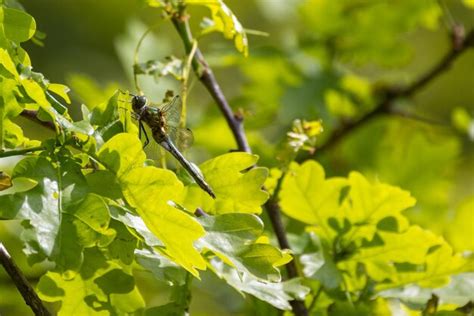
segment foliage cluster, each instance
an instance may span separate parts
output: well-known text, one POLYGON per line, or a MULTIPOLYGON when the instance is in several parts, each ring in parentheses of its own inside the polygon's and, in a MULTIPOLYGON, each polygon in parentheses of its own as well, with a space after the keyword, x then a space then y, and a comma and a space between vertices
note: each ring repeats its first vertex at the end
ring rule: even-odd
MULTIPOLYGON (((70 82, 74 92, 88 100, 80 107, 80 119, 73 118, 68 85, 50 82, 43 74, 33 71, 30 58, 22 46, 27 40, 41 44, 42 36, 36 31, 36 22, 17 2, 4 0, 0 8, 0 219, 21 221, 20 237, 29 263, 48 267, 35 287, 40 298, 61 315, 117 314, 182 315, 189 312, 194 285, 208 271, 242 294, 253 297, 255 314, 275 314, 282 310, 319 315, 388 315, 398 310, 429 315, 456 315, 472 311, 473 256, 472 227, 473 198, 462 198, 450 229, 426 221, 441 205, 447 209, 450 184, 440 178, 441 170, 460 149, 459 139, 468 138, 473 125, 468 109, 460 108, 453 111, 454 136, 443 139, 441 149, 431 147, 426 137, 403 137, 400 122, 385 122, 383 133, 362 133, 349 145, 343 145, 336 154, 342 154, 350 161, 356 161, 366 175, 353 171, 346 176, 326 177, 324 168, 312 158, 347 122, 356 122, 378 107, 380 101, 387 97, 373 82, 382 78, 359 75, 345 67, 362 68, 369 60, 380 67, 400 65, 410 60, 410 47, 400 45, 399 35, 422 27, 436 30, 444 13, 442 4, 430 0, 387 2, 312 0, 300 4, 297 10, 304 30, 298 33, 298 44, 290 43, 276 51, 249 54, 248 32, 223 0, 143 1, 147 9, 162 13, 166 22, 174 23, 185 45, 188 56, 134 63, 135 76, 159 78, 168 76, 178 80, 186 107, 192 68, 201 80, 210 70, 195 42, 179 24, 193 18, 193 8, 205 7, 209 12, 194 33, 199 40, 216 31, 232 42, 238 52, 247 58, 234 57, 212 63, 237 65, 247 80, 237 104, 247 102, 254 116, 247 119, 250 143, 260 157, 248 152, 221 153, 229 151, 229 141, 219 139, 225 119, 213 114, 196 129, 196 137, 206 146, 206 133, 216 135, 209 145, 210 158, 198 166, 216 194, 216 200, 208 196, 180 169, 173 170, 147 157, 131 117, 127 95, 116 89, 92 93, 95 86, 80 76, 70 82), (168 287, 171 296, 162 305, 149 305, 137 279, 139 273, 147 273, 168 287), (42 140, 25 137, 19 116, 27 117, 54 133, 42 140), (272 144, 259 131, 273 121, 284 122, 285 128, 275 132, 272 144), (265 214, 281 210, 289 233, 282 232, 265 214), (404 152, 388 155, 383 143, 397 139, 404 152), (418 208, 410 192, 374 179, 373 175, 410 189, 420 201, 418 208), (422 159, 433 159, 425 168, 432 169, 414 177, 422 159), (307 103, 300 108, 284 103, 295 98, 307 103), (368 148, 367 142, 376 139, 381 145, 368 148), (281 238, 289 239, 290 250, 281 244, 281 238), (299 118, 290 130, 288 118, 299 118), (402 173, 392 170, 403 161, 402 173), (325 86, 313 89, 325 77, 325 86), (316 116, 324 121, 307 119, 316 116), (422 186, 433 181, 431 188, 422 186)), ((321 158, 330 162, 331 154, 321 158)))

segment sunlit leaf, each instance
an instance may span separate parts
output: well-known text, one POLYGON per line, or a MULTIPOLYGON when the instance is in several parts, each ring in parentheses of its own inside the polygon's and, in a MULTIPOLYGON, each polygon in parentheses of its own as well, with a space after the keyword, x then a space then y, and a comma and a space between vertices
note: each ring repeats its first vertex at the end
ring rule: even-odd
POLYGON ((56 272, 49 272, 43 276, 38 284, 37 288, 39 296, 45 301, 50 302, 60 302, 61 306, 58 315, 109 315, 112 313, 132 313, 144 307, 144 301, 134 283, 134 279, 130 272, 124 269, 114 262, 108 261, 96 248, 86 252, 86 262, 84 267, 80 272, 72 278, 67 278, 56 272))
POLYGON ((189 210, 194 210, 198 207, 203 207, 207 212, 212 214, 235 213, 261 213, 261 205, 267 200, 268 194, 261 189, 269 171, 266 168, 258 167, 253 168, 248 171, 243 171, 253 166, 257 161, 257 156, 241 152, 222 155, 207 161, 199 166, 209 184, 213 189, 216 195, 216 200, 212 199, 196 185, 188 186, 186 199, 184 205, 189 210))
POLYGON ((195 275, 199 275, 196 269, 205 269, 205 261, 193 246, 193 242, 204 234, 204 230, 199 223, 187 214, 170 205, 170 201, 178 201, 182 199, 184 185, 177 178, 175 174, 170 171, 153 167, 141 167, 144 163, 145 158, 139 139, 132 135, 123 133, 115 136, 102 147, 99 153, 99 157, 109 170, 114 172, 117 176, 124 195, 128 203, 135 208, 148 228, 166 247, 165 252, 176 262, 195 275))
POLYGON ((10 56, 7 50, 0 48, 0 62, 3 66, 15 80, 19 80, 19 75, 15 65, 10 56))
POLYGON ((396 219, 399 231, 405 229, 408 224, 407 219, 400 213, 415 204, 415 200, 408 192, 392 186, 381 183, 371 184, 359 173, 353 171, 349 176, 350 191, 348 197, 343 205, 345 216, 351 223, 355 224, 348 237, 349 241, 355 239, 364 237, 371 240, 377 225, 384 219, 390 217, 396 219))
POLYGON ((203 30, 203 34, 215 31, 223 33, 224 37, 228 39, 232 39, 237 50, 247 57, 248 53, 248 40, 244 29, 237 18, 225 3, 221 0, 185 0, 185 3, 191 5, 199 5, 208 7, 211 11, 213 23, 207 23, 203 30))
POLYGON ((71 103, 71 101, 67 93, 71 90, 65 85, 61 84, 54 83, 48 85, 48 90, 53 92, 58 95, 63 99, 69 104, 71 103))
POLYGON ((446 230, 447 232, 447 238, 450 243, 456 251, 466 251, 464 250, 474 251, 474 238, 467 238, 473 231, 474 205, 474 197, 470 197, 457 208, 454 218, 446 230))
POLYGON ((15 9, 2 7, 0 10, 0 21, 3 25, 3 30, 8 39, 18 43, 26 41, 31 38, 34 34, 36 29, 36 23, 33 17, 23 11, 15 9))
POLYGON ((281 259, 285 256, 279 249, 267 244, 255 243, 256 239, 263 233, 263 224, 259 218, 250 214, 224 214, 213 217, 211 216, 200 217, 199 221, 206 231, 206 235, 198 241, 198 245, 213 252, 226 263, 236 268, 239 273, 247 273, 259 278, 275 282, 280 281, 280 274, 277 268, 281 259))
POLYGON ((300 165, 292 165, 282 184, 280 195, 280 204, 284 213, 289 216, 310 225, 318 225, 328 239, 333 234, 327 222, 330 217, 336 217, 339 206, 339 198, 341 189, 348 184, 346 180, 341 178, 334 178, 326 180, 323 168, 317 163, 312 160, 300 165))
POLYGON ((246 293, 254 296, 280 309, 286 310, 290 310, 291 308, 289 301, 296 299, 303 299, 308 293, 310 289, 300 284, 302 280, 297 278, 288 281, 276 283, 258 280, 247 274, 241 275, 234 269, 226 265, 222 262, 218 260, 213 260, 212 264, 215 272, 219 277, 224 279, 228 284, 240 292, 246 293))

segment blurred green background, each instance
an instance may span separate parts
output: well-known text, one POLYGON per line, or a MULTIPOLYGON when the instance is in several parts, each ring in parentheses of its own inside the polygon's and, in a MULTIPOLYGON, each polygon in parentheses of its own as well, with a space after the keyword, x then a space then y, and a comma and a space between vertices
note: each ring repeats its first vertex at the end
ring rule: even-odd
MULTIPOLYGON (((322 119, 325 131, 319 140, 320 145, 344 121, 356 119, 377 104, 379 88, 406 86, 431 69, 451 47, 449 29, 454 22, 464 25, 466 32, 474 28, 474 12, 471 1, 447 0, 442 1, 420 0, 383 1, 369 0, 229 0, 225 1, 246 28, 266 32, 268 36, 249 35, 249 58, 242 57, 219 33, 200 38, 200 45, 234 110, 241 111, 253 150, 260 156, 260 164, 270 167, 280 166, 287 132, 295 118, 310 120, 322 119)), ((396 101, 397 108, 438 123, 433 124, 396 116, 382 115, 351 133, 335 146, 315 154, 330 176, 345 175, 351 170, 357 170, 372 178, 399 186, 412 192, 419 203, 408 214, 413 221, 444 235, 457 250, 474 250, 474 145, 474 49, 469 49, 448 69, 409 99, 396 101), (471 241, 461 237, 472 235, 471 241)), ((157 25, 145 40, 139 55, 139 61, 160 60, 169 55, 184 56, 182 44, 171 24, 163 20, 159 11, 146 8, 141 1, 83 0, 26 0, 21 3, 35 19, 39 30, 46 34, 43 47, 30 42, 23 46, 29 52, 35 71, 41 72, 53 82, 65 83, 72 88, 71 115, 78 117, 81 103, 102 102, 117 88, 134 90, 132 78, 133 53, 139 37, 150 27, 157 25)), ((197 162, 228 151, 235 145, 222 117, 205 90, 195 81, 190 94, 188 124, 195 133, 195 144, 188 154, 197 162)), ((196 282, 192 306, 193 315, 236 315, 265 314, 265 305, 243 297, 209 274, 205 274, 202 282, 196 282)), ((21 229, 19 223, 1 222, 0 238, 34 283, 47 267, 29 267, 25 261, 20 242, 14 237, 21 229)), ((30 312, 2 269, 0 269, 0 315, 26 315, 30 312)), ((138 276, 143 294, 150 306, 165 302, 168 294, 166 286, 155 282, 150 274, 140 272, 138 276)), ((141 88, 155 101, 160 101, 167 89, 178 89, 178 84, 169 78, 140 78, 141 88)), ((206 9, 190 9, 191 22, 196 32, 206 9)), ((38 136, 39 130, 23 121, 27 134, 38 136)), ((297 239, 299 225, 287 222, 291 234, 297 239)), ((158 147, 149 146, 149 155, 154 156, 158 147)))

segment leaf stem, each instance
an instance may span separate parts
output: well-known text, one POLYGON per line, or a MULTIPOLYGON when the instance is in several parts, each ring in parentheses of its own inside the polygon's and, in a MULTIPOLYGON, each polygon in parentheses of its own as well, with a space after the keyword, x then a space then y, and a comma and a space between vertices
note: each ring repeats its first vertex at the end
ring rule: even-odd
POLYGON ((0 151, 0 158, 9 157, 13 156, 24 155, 32 152, 45 150, 46 148, 42 146, 35 146, 37 147, 33 147, 15 150, 4 151, 0 151))
POLYGON ((0 262, 3 266, 6 272, 7 272, 22 296, 26 304, 29 305, 34 314, 42 316, 51 315, 42 302, 19 268, 18 267, 13 260, 7 250, 4 246, 2 242, 0 242, 0 262))

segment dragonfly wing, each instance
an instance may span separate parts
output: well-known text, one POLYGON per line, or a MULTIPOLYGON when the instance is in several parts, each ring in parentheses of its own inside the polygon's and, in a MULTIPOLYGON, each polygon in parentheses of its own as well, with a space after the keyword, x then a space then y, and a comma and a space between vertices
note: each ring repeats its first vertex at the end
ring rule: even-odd
POLYGON ((177 145, 178 149, 181 151, 183 151, 187 149, 193 145, 194 139, 193 134, 191 130, 186 128, 178 128, 170 126, 168 126, 168 131, 167 129, 168 136, 173 143, 177 145))
POLYGON ((160 110, 163 114, 166 122, 168 126, 178 128, 180 123, 182 108, 182 101, 180 97, 179 96, 175 96, 172 100, 161 107, 160 110))
POLYGON ((180 150, 184 150, 192 146, 193 142, 194 142, 194 138, 193 134, 191 130, 187 128, 182 128, 177 130, 178 134, 177 135, 177 143, 178 147, 180 150))

